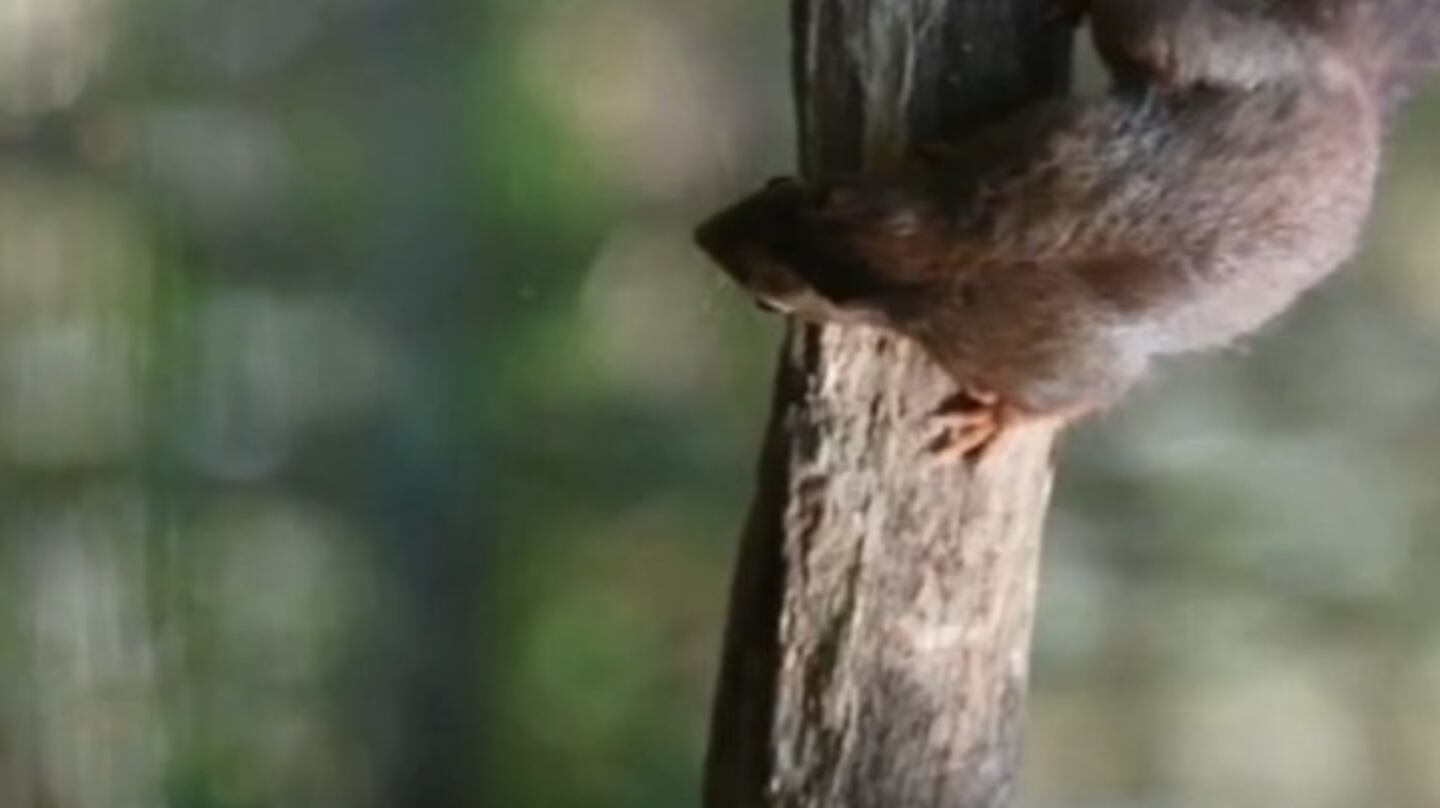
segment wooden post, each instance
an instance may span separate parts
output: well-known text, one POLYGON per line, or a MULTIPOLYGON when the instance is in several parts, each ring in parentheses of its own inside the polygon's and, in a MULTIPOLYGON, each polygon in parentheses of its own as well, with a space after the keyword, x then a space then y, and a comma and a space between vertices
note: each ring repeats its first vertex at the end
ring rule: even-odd
MULTIPOLYGON (((909 343, 861 328, 794 326, 784 346, 756 497, 741 546, 707 761, 705 806, 715 808, 1000 808, 1013 794, 1034 610, 1041 530, 1052 479, 1053 429, 1036 426, 1011 433, 977 469, 926 463, 927 415, 954 386, 909 343)), ((796 83, 804 172, 811 177, 895 160, 914 143, 960 137, 1044 94, 1062 91, 1068 76, 1070 34, 1050 0, 793 0, 796 83)))

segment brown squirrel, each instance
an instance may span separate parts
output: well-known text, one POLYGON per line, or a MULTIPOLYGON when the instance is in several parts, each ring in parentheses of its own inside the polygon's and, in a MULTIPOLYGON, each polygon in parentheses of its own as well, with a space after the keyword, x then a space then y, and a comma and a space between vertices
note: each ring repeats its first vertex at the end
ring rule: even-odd
POLYGON ((1111 91, 1097 99, 1058 99, 1040 103, 967 141, 926 150, 897 169, 809 184, 783 178, 704 223, 696 233, 701 246, 764 306, 809 320, 870 324, 914 338, 954 377, 962 391, 938 414, 947 419, 947 452, 972 456, 984 449, 1005 425, 1027 417, 1074 418, 1116 401, 1145 371, 1153 356, 1225 346, 1279 314, 1351 255, 1371 205, 1385 117, 1440 56, 1440 0, 1060 0, 1088 18, 1094 42, 1114 81, 1111 91))

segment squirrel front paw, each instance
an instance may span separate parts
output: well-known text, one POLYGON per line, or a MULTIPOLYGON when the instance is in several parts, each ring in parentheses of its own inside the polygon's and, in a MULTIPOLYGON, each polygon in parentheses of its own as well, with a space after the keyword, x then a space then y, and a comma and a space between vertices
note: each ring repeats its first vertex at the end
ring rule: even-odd
POLYGON ((946 464, 961 461, 972 463, 979 462, 996 442, 1009 420, 1009 408, 1005 406, 998 394, 967 386, 944 400, 929 416, 928 422, 940 426, 940 432, 929 444, 927 451, 937 462, 946 464))

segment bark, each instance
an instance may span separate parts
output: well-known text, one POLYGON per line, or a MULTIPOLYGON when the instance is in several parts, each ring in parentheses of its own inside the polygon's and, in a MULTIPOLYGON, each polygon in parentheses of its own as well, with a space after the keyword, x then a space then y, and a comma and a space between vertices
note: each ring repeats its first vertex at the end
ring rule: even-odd
MULTIPOLYGON (((913 345, 870 330, 795 326, 782 352, 757 494, 741 546, 707 761, 705 803, 710 808, 758 807, 993 808, 1008 804, 1014 785, 1035 600, 1041 529, 1052 480, 1053 427, 1034 426, 1011 432, 978 467, 926 463, 927 415, 953 386, 913 345)), ((794 0, 795 71, 804 171, 812 176, 893 160, 915 142, 954 138, 1066 84, 1070 35, 1047 0, 794 0)))

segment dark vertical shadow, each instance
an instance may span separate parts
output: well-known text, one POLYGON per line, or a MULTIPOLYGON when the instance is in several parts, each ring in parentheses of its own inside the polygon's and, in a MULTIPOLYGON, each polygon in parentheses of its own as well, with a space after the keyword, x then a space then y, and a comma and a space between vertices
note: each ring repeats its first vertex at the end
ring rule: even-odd
POLYGON ((474 770, 481 759, 477 721, 480 676, 485 487, 458 402, 468 313, 464 291, 482 265, 474 260, 467 232, 465 188, 464 56, 470 27, 464 4, 442 0, 406 0, 385 4, 370 15, 354 55, 356 97, 364 100, 355 121, 368 148, 369 239, 362 254, 365 295, 375 317, 393 331, 403 376, 391 394, 390 410, 374 438, 361 513, 368 513, 379 544, 377 562, 388 587, 382 596, 374 659, 383 677, 376 698, 383 764, 378 804, 421 808, 480 804, 474 770))

